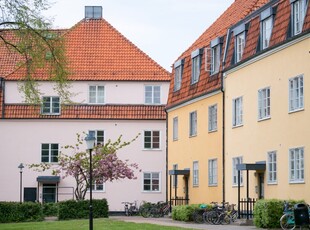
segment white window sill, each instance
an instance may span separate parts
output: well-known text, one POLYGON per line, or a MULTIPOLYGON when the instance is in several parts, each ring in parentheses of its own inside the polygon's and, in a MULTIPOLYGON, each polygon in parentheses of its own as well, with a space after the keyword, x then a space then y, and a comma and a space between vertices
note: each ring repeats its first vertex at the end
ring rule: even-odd
POLYGON ((258 122, 260 122, 271 119, 271 117, 269 116, 267 117, 260 118, 259 117, 258 122))
POLYGON ((162 151, 162 149, 148 149, 144 148, 143 151, 162 151))
POLYGON ((213 133, 219 131, 216 129, 212 130, 209 130, 208 133, 213 133))
POLYGON ((297 112, 304 111, 304 108, 300 108, 293 110, 289 111, 289 114, 296 113, 297 112))
POLYGON ((278 185, 277 181, 273 182, 267 182, 267 185, 278 185))
POLYGON ((305 183, 304 179, 303 181, 289 181, 290 184, 305 184, 305 183))
POLYGON ((233 128, 238 128, 243 126, 243 124, 239 124, 237 125, 233 125, 232 128, 235 129, 233 128))

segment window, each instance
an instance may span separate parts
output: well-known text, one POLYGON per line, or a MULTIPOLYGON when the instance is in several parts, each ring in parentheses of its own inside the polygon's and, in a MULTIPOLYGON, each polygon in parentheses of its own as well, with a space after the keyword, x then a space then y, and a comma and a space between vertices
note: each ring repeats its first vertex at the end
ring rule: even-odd
POLYGON ((174 65, 175 72, 174 83, 174 91, 178 91, 181 87, 182 76, 183 74, 184 59, 177 61, 174 65))
POLYGON ((104 145, 104 131, 102 130, 90 130, 89 133, 89 135, 94 137, 96 138, 95 145, 100 145, 98 144, 104 145))
POLYGON ((100 191, 104 192, 105 190, 105 183, 98 181, 94 181, 92 184, 92 190, 95 191, 100 191))
POLYGON ((268 48, 269 47, 269 43, 271 36, 273 24, 273 17, 271 16, 261 21, 261 33, 262 49, 268 48))
POLYGON ((144 148, 147 149, 159 149, 160 147, 160 131, 144 131, 144 148))
POLYGON ((94 104, 103 104, 104 102, 104 86, 101 86, 96 85, 92 86, 89 86, 89 103, 94 104))
POLYGON ((208 111, 208 116, 209 114, 208 121, 208 128, 209 132, 216 131, 217 129, 217 105, 211 105, 213 106, 209 106, 208 111))
POLYGON ((237 62, 241 61, 245 45, 245 32, 243 32, 239 34, 236 37, 236 62, 237 62))
MULTIPOLYGON (((178 185, 177 175, 173 175, 173 186, 175 189, 178 185)), ((178 164, 174 164, 173 166, 173 170, 177 170, 178 168, 178 164)))
POLYGON ((307 6, 306 0, 291 0, 292 4, 292 21, 293 35, 296 35, 302 32, 302 29, 306 12, 306 4, 307 6))
POLYGON ((290 178, 290 182, 304 182, 304 148, 294 148, 289 150, 289 167, 290 173, 289 171, 290 178))
POLYGON ((220 62, 220 45, 218 45, 212 48, 211 61, 211 74, 214 74, 219 72, 220 62))
POLYGON ((265 89, 260 89, 258 92, 258 118, 259 120, 263 119, 270 118, 270 88, 263 88, 265 89))
POLYGON ((198 186, 199 184, 199 168, 198 161, 194 161, 193 164, 193 186, 198 186))
POLYGON ((209 177, 208 175, 209 181, 208 180, 209 186, 213 186, 217 185, 218 181, 217 180, 217 159, 211 159, 210 161, 209 159, 208 165, 208 169, 209 177))
POLYGON ((302 75, 289 79, 289 111, 292 112, 294 111, 303 109, 304 105, 304 96, 303 79, 303 75, 302 75))
POLYGON ((276 151, 270 151, 272 152, 268 152, 268 160, 267 164, 268 170, 268 183, 271 184, 276 183, 277 181, 277 156, 276 151))
MULTIPOLYGON (((233 185, 238 185, 238 173, 237 166, 238 164, 242 164, 243 160, 242 161, 242 157, 236 157, 232 159, 233 161, 233 173, 232 171, 233 177, 233 185)), ((243 183, 243 178, 242 171, 240 171, 240 185, 244 184, 243 183)))
POLYGON ((192 52, 191 56, 192 62, 192 71, 191 80, 191 84, 194 84, 198 82, 199 80, 200 73, 201 61, 201 56, 203 52, 203 49, 198 49, 193 52, 192 52))
POLYGON ((178 117, 174 117, 173 120, 173 140, 178 140, 178 117))
POLYGON ((60 114, 60 98, 55 96, 56 97, 43 97, 43 103, 41 109, 42 114, 46 114, 55 115, 60 114))
POLYGON ((145 103, 148 104, 160 104, 160 95, 161 93, 160 86, 145 86, 145 103))
POLYGON ((160 173, 158 172, 146 172, 144 173, 143 174, 143 191, 154 192, 154 191, 159 192, 160 190, 160 173))
POLYGON ((196 136, 197 134, 197 112, 195 111, 193 112, 191 112, 190 115, 190 128, 189 132, 190 131, 189 135, 192 136, 196 136))
POLYGON ((100 6, 85 6, 85 18, 98 19, 102 18, 102 7, 100 6))
POLYGON ((58 162, 59 144, 53 143, 45 143, 41 144, 41 162, 48 163, 54 163, 58 162))
POLYGON ((239 126, 243 124, 243 111, 242 107, 243 101, 242 97, 238 97, 238 98, 233 99, 233 127, 239 126))

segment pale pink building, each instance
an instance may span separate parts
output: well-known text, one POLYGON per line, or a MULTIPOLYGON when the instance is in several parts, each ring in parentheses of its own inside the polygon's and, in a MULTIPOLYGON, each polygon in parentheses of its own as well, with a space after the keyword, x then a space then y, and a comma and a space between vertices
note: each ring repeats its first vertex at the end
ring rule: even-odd
MULTIPOLYGON (((95 133, 98 142, 117 139, 121 134, 124 141, 129 141, 139 133, 141 134, 136 141, 118 152, 119 157, 138 164, 141 170, 136 172, 137 180, 122 180, 95 186, 93 194, 94 198, 107 198, 110 211, 123 211, 122 201, 135 201, 139 203, 144 200, 154 202, 166 200, 166 114, 164 109, 167 99, 170 78, 169 73, 133 44, 101 17, 83 19, 70 29, 61 31, 65 40, 66 55, 70 72, 69 79, 71 86, 70 91, 74 93, 71 99, 75 104, 64 105, 58 95, 53 88, 53 82, 47 81, 44 75, 37 77, 44 104, 35 106, 25 104, 23 96, 18 89, 18 82, 23 78, 23 72, 16 69, 15 59, 1 43, 0 48, 0 157, 0 179, 1 183, 0 192, 0 201, 20 201, 20 173, 18 167, 19 163, 28 164, 46 162, 57 165, 57 155, 63 146, 76 143, 76 133, 89 132, 95 133)), ((39 173, 25 167, 22 174, 22 200, 26 201, 53 202, 74 198, 73 193, 75 181, 71 178, 52 177, 50 172, 39 173)))

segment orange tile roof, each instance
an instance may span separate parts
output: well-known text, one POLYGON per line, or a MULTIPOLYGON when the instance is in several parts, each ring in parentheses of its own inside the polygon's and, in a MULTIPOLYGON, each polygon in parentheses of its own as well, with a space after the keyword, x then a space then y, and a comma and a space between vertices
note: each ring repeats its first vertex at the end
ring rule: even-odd
MULTIPOLYGON (((226 36, 227 30, 233 25, 269 1, 267 0, 235 0, 229 8, 206 30, 186 51, 182 53, 178 60, 185 59, 181 87, 182 88, 174 93, 174 70, 172 71, 168 101, 167 108, 171 108, 177 105, 192 99, 203 95, 213 91, 219 89, 221 85, 221 73, 210 76, 209 71, 205 71, 205 65, 204 67, 205 58, 203 54, 202 61, 201 70, 198 83, 192 85, 190 84, 191 74, 191 52, 199 48, 208 47, 210 46, 210 42, 215 38, 224 36, 224 40, 222 48, 222 51, 225 51, 226 36)), ((223 52, 222 53, 221 57, 223 56, 223 52)))
MULTIPOLYGON (((268 7, 276 7, 276 13, 274 19, 274 23, 268 49, 262 50, 256 48, 259 46, 260 28, 260 23, 259 12, 257 12, 250 17, 246 19, 246 23, 250 25, 247 33, 244 51, 241 62, 237 63, 233 63, 233 58, 235 46, 234 37, 233 32, 229 42, 225 70, 232 68, 250 59, 279 45, 283 44, 289 40, 294 39, 294 36, 288 36, 290 28, 291 11, 291 7, 290 0, 282 0, 276 1, 276 0, 269 3, 268 7)), ((296 36, 297 37, 310 32, 310 16, 309 3, 308 6, 307 13, 305 17, 302 33, 296 36)))
POLYGON ((62 106, 61 115, 44 115, 40 114, 40 106, 27 105, 23 104, 6 104, 4 110, 4 118, 9 119, 94 119, 117 120, 165 120, 166 118, 165 107, 162 105, 98 105, 66 105, 62 106))
MULTIPOLYGON (((65 49, 68 65, 69 75, 67 79, 75 81, 77 80, 86 81, 170 81, 169 72, 154 61, 113 27, 105 19, 97 19, 93 20, 87 19, 83 19, 69 30, 63 35, 65 42, 65 49)), ((25 74, 25 69, 20 68, 16 71, 16 65, 18 61, 23 60, 15 53, 9 52, 0 42, 0 76, 4 77, 8 80, 21 80, 25 74)), ((48 80, 49 76, 43 69, 34 75, 37 80, 48 80)))

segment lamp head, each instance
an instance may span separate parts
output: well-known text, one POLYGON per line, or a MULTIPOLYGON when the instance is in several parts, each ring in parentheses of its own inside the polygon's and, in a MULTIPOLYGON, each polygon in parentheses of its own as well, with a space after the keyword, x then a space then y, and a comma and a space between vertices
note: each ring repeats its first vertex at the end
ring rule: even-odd
POLYGON ((96 138, 92 135, 89 133, 85 138, 86 143, 88 151, 89 150, 94 148, 96 138))
POLYGON ((21 164, 17 167, 21 170, 20 171, 21 173, 24 167, 23 163, 19 163, 21 164))

